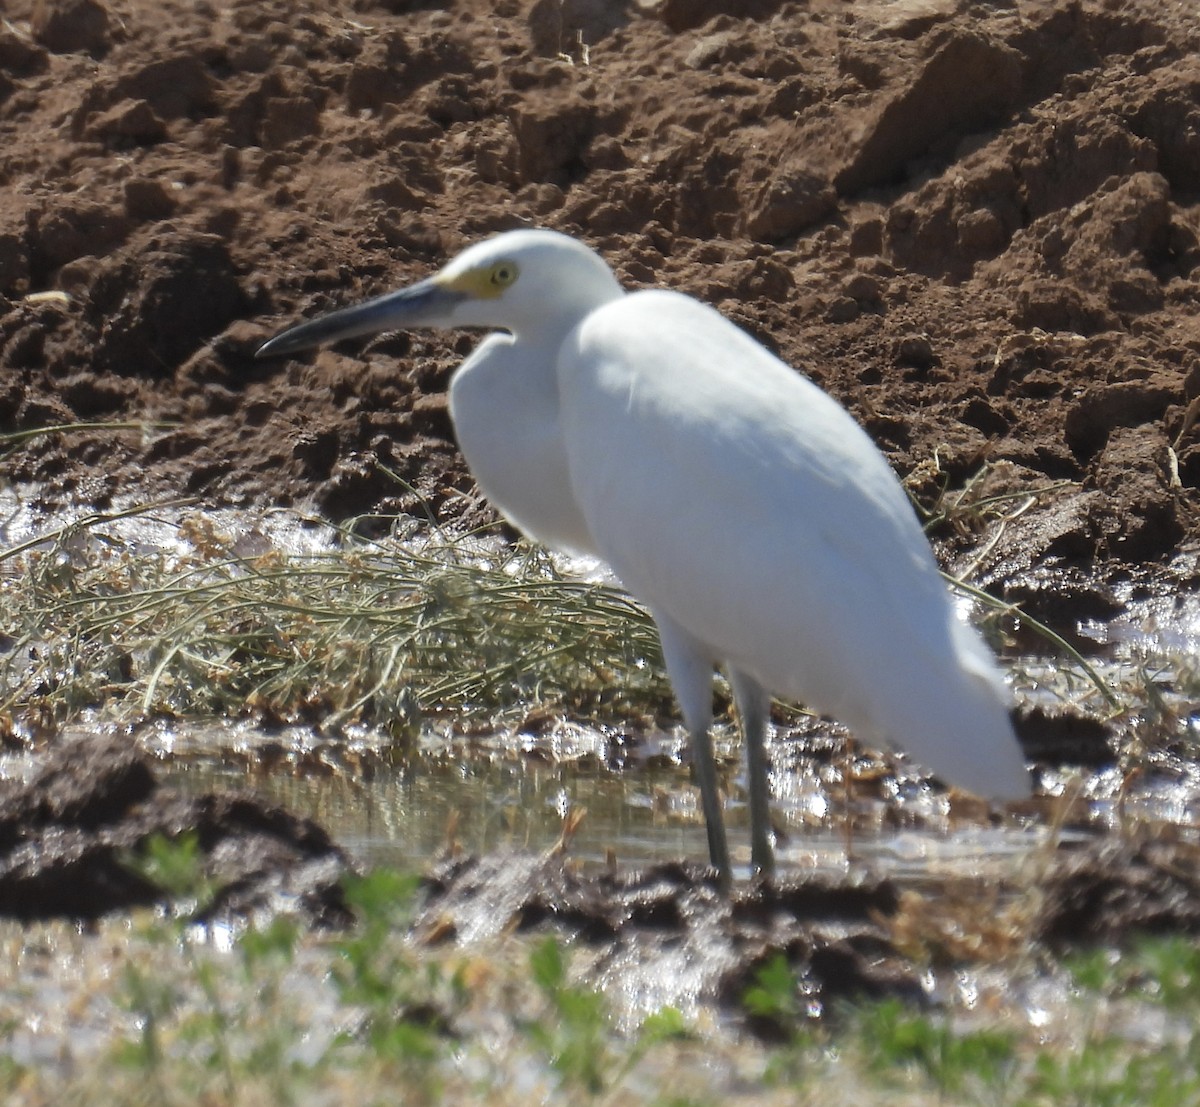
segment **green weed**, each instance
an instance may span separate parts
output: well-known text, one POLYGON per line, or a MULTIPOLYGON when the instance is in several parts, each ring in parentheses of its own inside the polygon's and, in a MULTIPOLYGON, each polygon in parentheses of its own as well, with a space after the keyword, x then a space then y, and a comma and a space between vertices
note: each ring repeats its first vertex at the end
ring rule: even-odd
POLYGON ((568 962, 564 948, 555 937, 547 937, 537 944, 529 958, 532 980, 549 1007, 539 1018, 525 1022, 525 1032, 559 1074, 562 1091, 594 1098, 618 1086, 648 1052, 664 1043, 686 1037, 689 1031, 680 1013, 675 1008, 664 1008, 645 1019, 631 1042, 621 1042, 614 1034, 612 1020, 604 994, 593 988, 568 982, 568 962))
POLYGON ((1015 1064, 1017 1043, 1013 1034, 994 1030, 960 1031, 954 1028, 946 1015, 913 1011, 898 1000, 886 1000, 864 1010, 858 1017, 857 1028, 872 1070, 879 1076, 894 1080, 896 1070, 915 1070, 936 1092, 941 1101, 956 1102, 969 1093, 976 1102, 989 1100, 1008 1078, 1015 1064))
MULTIPOLYGON (((1059 1013, 1062 1029, 1024 1030, 1020 1018, 993 1024, 949 1010, 925 1010, 892 1000, 842 1008, 831 1021, 805 1018, 801 990, 782 957, 767 961, 746 993, 743 1008, 793 1029, 773 1046, 695 1026, 671 1008, 656 1013, 630 1032, 620 1031, 606 996, 571 970, 568 948, 553 936, 540 939, 521 956, 429 950, 408 934, 418 888, 412 877, 377 871, 347 889, 360 922, 345 935, 310 935, 285 918, 237 933, 225 950, 183 919, 147 912, 126 935, 115 971, 98 974, 115 1012, 105 1020, 106 1045, 85 1064, 34 1069, 12 1058, 0 1059, 0 1087, 14 1104, 73 1102, 240 1105, 340 1102, 410 1104, 563 1102, 674 1105, 723 1102, 755 1106, 826 1103, 833 1087, 845 1102, 892 1107, 1177 1107, 1200 1099, 1200 946, 1180 936, 1138 940, 1127 951, 1072 959, 1070 981, 1078 997, 1059 1013)), ((36 1012, 36 987, 1 1021, 7 1037, 36 1012)), ((185 872, 186 844, 169 864, 185 872)), ((93 943, 102 951, 113 943, 112 931, 93 943)))

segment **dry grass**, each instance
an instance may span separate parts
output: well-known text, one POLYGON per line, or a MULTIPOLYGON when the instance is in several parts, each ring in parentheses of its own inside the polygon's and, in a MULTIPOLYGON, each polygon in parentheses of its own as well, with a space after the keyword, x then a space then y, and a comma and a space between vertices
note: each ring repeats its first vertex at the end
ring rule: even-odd
POLYGON ((561 578, 546 555, 526 547, 486 549, 466 541, 411 546, 363 541, 344 531, 339 547, 322 553, 239 553, 245 543, 196 514, 179 523, 177 549, 147 552, 126 536, 122 518, 102 516, 0 555, 7 647, 0 659, 0 713, 48 709, 60 721, 89 707, 108 706, 144 714, 227 715, 253 710, 286 718, 319 719, 328 730, 363 721, 404 732, 428 712, 495 713, 538 705, 603 717, 665 700, 670 693, 661 676, 656 635, 647 614, 624 594, 604 585, 561 578))

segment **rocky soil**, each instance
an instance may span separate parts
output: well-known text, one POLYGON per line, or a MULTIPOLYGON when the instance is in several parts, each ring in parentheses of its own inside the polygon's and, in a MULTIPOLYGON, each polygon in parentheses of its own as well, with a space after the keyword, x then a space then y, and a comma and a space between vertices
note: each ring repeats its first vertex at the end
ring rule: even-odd
MULTIPOLYGON (((456 451, 442 390, 475 336, 392 335, 295 360, 254 362, 256 345, 283 324, 421 277, 471 240, 515 225, 551 225, 602 249, 630 287, 668 283, 710 301, 849 405, 926 504, 987 466, 982 492, 1053 489, 997 536, 979 570, 986 582, 1016 588, 1044 573, 1116 581, 1151 565, 1191 588, 1200 528, 1200 281, 1200 13, 1170 0, 891 0, 450 0, 442 4, 385 0, 6 0, 0 53, 0 433, 82 422, 131 424, 25 437, 3 456, 3 476, 47 513, 73 499, 104 505, 117 497, 193 496, 208 504, 310 504, 333 517, 432 509, 445 519, 489 518, 456 451)), ((1110 600, 1084 588, 1081 614, 1103 612, 1110 600)), ((942 535, 978 542, 969 514, 942 535)))

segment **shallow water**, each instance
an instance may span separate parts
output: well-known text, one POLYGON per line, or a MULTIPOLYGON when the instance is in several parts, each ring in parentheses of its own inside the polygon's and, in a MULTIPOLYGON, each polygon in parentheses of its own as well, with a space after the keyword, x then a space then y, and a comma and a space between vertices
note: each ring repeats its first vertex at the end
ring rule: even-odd
POLYGON ((540 850, 550 848, 561 836, 565 814, 584 808, 587 814, 571 842, 571 854, 585 860, 602 862, 611 848, 624 861, 643 861, 697 854, 705 849, 703 825, 673 819, 656 809, 655 789, 679 787, 678 774, 606 772, 537 760, 418 758, 406 765, 374 767, 366 777, 341 773, 246 771, 245 765, 216 756, 179 758, 163 765, 163 781, 194 791, 235 789, 248 786, 294 813, 313 817, 362 862, 406 868, 423 865, 452 846, 475 854, 500 849, 540 850))
MULTIPOLYGON (((298 756, 280 751, 279 735, 260 732, 247 724, 168 724, 142 731, 141 741, 161 758, 163 781, 193 791, 250 789, 295 813, 316 819, 363 864, 417 869, 452 850, 480 854, 501 850, 545 851, 559 842, 567 813, 586 812, 569 845, 570 856, 583 863, 633 865, 677 858, 705 861, 708 848, 697 796, 682 758, 670 760, 657 751, 652 763, 609 770, 592 755, 557 760, 527 737, 498 734, 486 750, 477 738, 470 745, 411 756, 394 763, 363 748, 349 752, 316 742, 298 756)), ((780 869, 838 876, 863 867, 914 884, 955 875, 1010 877, 1047 835, 1036 820, 1015 815, 995 826, 951 815, 945 801, 930 789, 915 789, 905 797, 855 798, 853 834, 846 836, 844 807, 808 774, 782 772, 775 779, 780 869)), ((730 773, 726 814, 737 875, 749 876, 747 813, 735 773, 730 773)), ((673 743, 663 735, 655 750, 673 743)))

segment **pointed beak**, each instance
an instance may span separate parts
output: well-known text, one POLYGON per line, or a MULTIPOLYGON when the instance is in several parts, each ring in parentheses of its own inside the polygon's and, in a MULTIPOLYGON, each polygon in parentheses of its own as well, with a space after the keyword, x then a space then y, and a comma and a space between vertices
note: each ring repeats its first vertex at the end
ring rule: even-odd
POLYGON ((290 328, 271 338, 258 349, 256 357, 261 358, 288 355, 348 338, 395 330, 448 324, 454 308, 466 295, 441 283, 435 277, 347 308, 336 311, 290 328))

